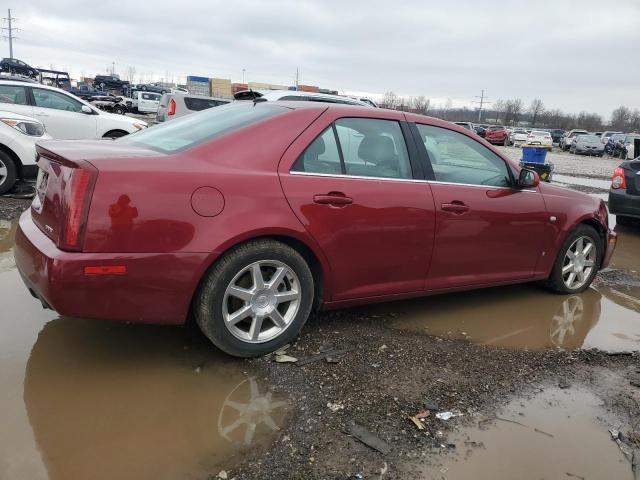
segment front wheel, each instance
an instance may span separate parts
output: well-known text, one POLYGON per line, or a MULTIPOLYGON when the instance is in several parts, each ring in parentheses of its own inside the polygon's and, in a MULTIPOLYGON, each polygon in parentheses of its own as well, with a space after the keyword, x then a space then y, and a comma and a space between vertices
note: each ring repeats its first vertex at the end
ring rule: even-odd
POLYGON ((569 294, 582 292, 588 288, 599 270, 603 249, 603 241, 598 233, 592 226, 582 224, 578 226, 567 238, 559 252, 550 276, 546 282, 546 287, 557 293, 569 294))
POLYGON ((17 175, 17 169, 15 164, 13 160, 4 152, 0 152, 0 196, 10 191, 13 187, 15 183, 17 175))
POLYGON ((230 355, 241 357, 254 357, 269 353, 288 343, 296 337, 310 314, 314 296, 314 281, 309 266, 301 255, 291 247, 273 240, 256 240, 242 245, 224 255, 206 275, 196 296, 193 310, 196 321, 205 335, 219 348, 230 355))

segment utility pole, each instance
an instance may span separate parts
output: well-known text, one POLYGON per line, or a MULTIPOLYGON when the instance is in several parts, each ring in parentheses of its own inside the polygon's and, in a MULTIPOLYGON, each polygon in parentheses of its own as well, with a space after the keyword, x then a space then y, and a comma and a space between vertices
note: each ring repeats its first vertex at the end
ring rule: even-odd
POLYGON ((242 70, 242 82, 244 85, 245 81, 245 73, 246 69, 244 67, 242 70))
POLYGON ((7 35, 3 36, 8 39, 9 43, 9 47, 10 53, 9 58, 13 59, 13 40, 16 39, 14 33, 19 30, 13 27, 13 22, 17 20, 14 16, 12 18, 11 9, 8 9, 8 17, 2 19, 7 21, 8 27, 2 27, 3 31, 7 30, 7 35))
POLYGON ((113 60, 112 65, 112 69, 111 74, 112 76, 115 75, 115 63, 113 60))
POLYGON ((296 74, 295 81, 296 91, 298 90, 299 80, 299 70, 297 66, 296 68, 296 74))
POLYGON ((477 101, 473 101, 472 103, 480 104, 479 105, 478 118, 478 122, 481 122, 481 117, 484 104, 492 103, 485 101, 490 97, 486 97, 484 94, 484 88, 481 92, 481 96, 476 96, 473 98, 478 98, 481 100, 477 101))

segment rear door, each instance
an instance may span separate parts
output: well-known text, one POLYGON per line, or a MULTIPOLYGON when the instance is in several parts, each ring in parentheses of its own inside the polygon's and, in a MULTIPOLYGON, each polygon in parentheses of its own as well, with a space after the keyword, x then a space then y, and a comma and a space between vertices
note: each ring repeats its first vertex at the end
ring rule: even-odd
POLYGON ((22 85, 14 85, 0 84, 0 110, 3 110, 19 114, 33 117, 33 109, 28 99, 28 92, 26 87, 22 85))
POLYGON ((96 137, 97 115, 82 112, 83 104, 74 97, 58 91, 32 87, 33 100, 34 104, 33 110, 34 116, 44 124, 48 133, 55 139, 91 139, 96 137))
POLYGON ((141 112, 148 113, 156 113, 158 109, 159 101, 161 95, 157 93, 147 92, 139 92, 138 110, 141 112))
POLYGON ((532 277, 542 253, 544 235, 548 219, 543 198, 538 190, 523 190, 512 188, 512 174, 506 162, 491 150, 470 136, 441 127, 417 124, 414 131, 419 139, 418 146, 428 160, 428 166, 436 212, 436 230, 433 256, 426 283, 426 289, 438 289, 480 285, 528 278, 532 277))
POLYGON ((432 251, 435 220, 433 201, 429 186, 421 177, 421 171, 417 170, 415 144, 400 113, 369 112, 347 118, 340 118, 339 109, 329 109, 290 146, 279 164, 279 173, 285 195, 294 212, 327 257, 330 267, 331 301, 337 301, 411 292, 421 292, 432 251))

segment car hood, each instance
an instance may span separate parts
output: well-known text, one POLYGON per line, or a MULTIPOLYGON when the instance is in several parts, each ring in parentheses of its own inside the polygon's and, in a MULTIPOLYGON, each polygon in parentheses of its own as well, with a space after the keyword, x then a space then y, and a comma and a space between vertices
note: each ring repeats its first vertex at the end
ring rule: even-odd
POLYGON ((41 123, 40 121, 32 117, 27 116, 15 113, 2 110, 0 110, 0 118, 19 120, 24 120, 36 122, 41 123))
POLYGON ((563 197, 563 198, 579 200, 582 202, 592 202, 595 211, 599 206, 601 199, 567 187, 563 187, 550 183, 544 182, 540 182, 539 187, 542 194, 546 196, 550 196, 563 197))

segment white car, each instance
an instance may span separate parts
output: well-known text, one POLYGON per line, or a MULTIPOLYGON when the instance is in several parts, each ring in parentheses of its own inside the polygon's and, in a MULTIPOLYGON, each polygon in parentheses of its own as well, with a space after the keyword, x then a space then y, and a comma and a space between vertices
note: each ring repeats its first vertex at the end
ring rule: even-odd
POLYGON ((515 128, 509 135, 509 143, 514 146, 522 146, 526 142, 528 134, 525 129, 519 128, 515 128))
POLYGON ((157 114, 158 108, 162 94, 152 92, 138 91, 136 94, 135 103, 137 110, 141 113, 152 113, 157 114))
POLYGON ((570 149, 572 143, 578 135, 587 135, 590 133, 585 130, 579 129, 572 129, 563 136, 560 140, 559 145, 562 150, 566 151, 570 149))
POLYGON ((35 118, 41 121, 53 139, 87 139, 120 137, 147 127, 146 122, 133 118, 102 111, 81 99, 63 90, 53 87, 31 83, 0 80, 0 110, 9 111, 35 118))
POLYGON ((36 176, 38 169, 36 162, 36 152, 35 145, 37 141, 52 139, 46 132, 43 124, 34 118, 6 111, 0 111, 0 195, 6 193, 11 190, 17 180, 25 178, 32 178, 36 176))
POLYGON ((551 134, 549 132, 538 130, 532 130, 527 136, 525 144, 527 146, 541 146, 548 150, 551 150, 553 142, 551 134))

